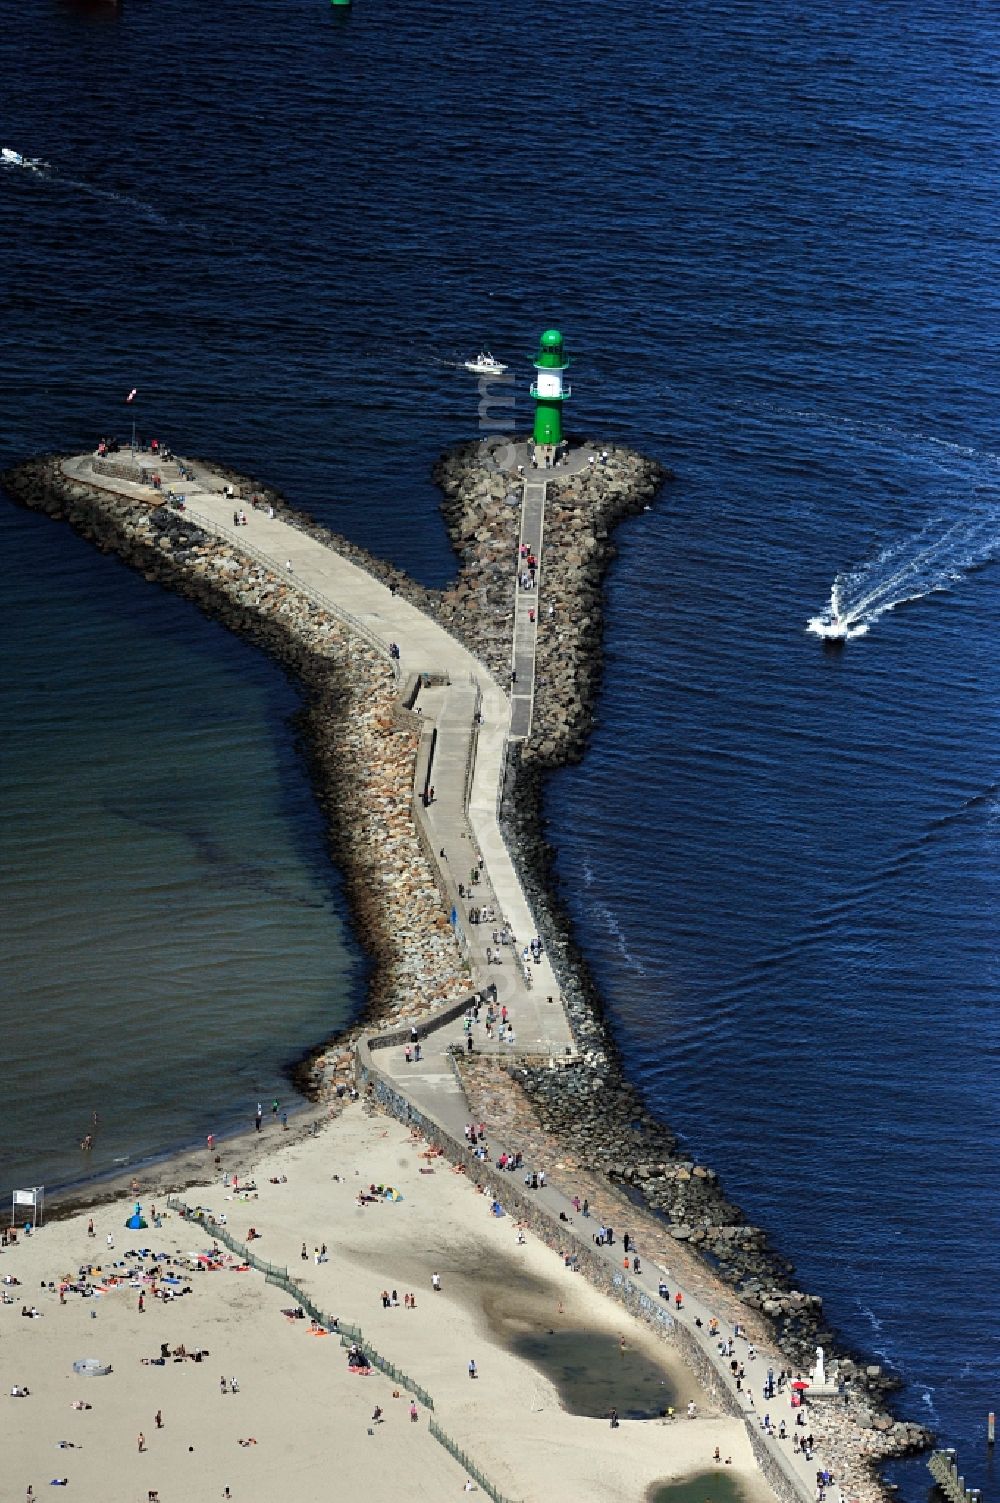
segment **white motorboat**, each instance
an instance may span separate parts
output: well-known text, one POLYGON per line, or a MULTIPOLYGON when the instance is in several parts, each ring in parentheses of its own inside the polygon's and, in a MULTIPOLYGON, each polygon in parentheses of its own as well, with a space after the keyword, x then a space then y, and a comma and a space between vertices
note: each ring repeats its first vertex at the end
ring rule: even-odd
POLYGON ((0 161, 4 165, 25 168, 31 170, 40 170, 46 168, 50 165, 41 159, 32 159, 24 157, 20 152, 8 147, 1 147, 0 152, 0 161))
POLYGON ((475 359, 464 361, 464 368, 473 374, 496 376, 503 374, 509 368, 494 358, 490 352, 483 351, 475 359))

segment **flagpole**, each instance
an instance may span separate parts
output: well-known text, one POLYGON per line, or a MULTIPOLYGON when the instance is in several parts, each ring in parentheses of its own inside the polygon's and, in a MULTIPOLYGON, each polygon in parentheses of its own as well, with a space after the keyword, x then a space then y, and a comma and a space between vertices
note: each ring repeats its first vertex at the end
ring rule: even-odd
MULTIPOLYGON (((136 427, 136 421, 134 415, 135 410, 133 407, 131 450, 134 461, 137 450, 136 427)), ((126 398, 126 403, 131 404, 134 400, 137 394, 137 388, 133 387, 126 398)))

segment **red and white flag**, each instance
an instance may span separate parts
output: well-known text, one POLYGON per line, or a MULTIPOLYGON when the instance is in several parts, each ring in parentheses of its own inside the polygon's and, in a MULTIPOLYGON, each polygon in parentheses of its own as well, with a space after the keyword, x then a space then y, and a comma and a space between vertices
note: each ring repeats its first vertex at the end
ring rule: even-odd
POLYGON ((130 392, 126 398, 126 403, 131 403, 137 395, 137 388, 133 388, 130 392))

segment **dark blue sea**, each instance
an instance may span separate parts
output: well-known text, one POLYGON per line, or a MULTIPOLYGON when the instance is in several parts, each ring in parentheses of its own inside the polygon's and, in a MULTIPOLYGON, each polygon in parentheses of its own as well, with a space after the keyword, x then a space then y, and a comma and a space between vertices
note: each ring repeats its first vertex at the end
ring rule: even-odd
MULTIPOLYGON (((3 143, 51 166, 0 169, 0 464, 138 429, 268 479, 327 523, 437 585, 453 571, 429 467, 442 447, 479 433, 478 394, 458 364, 485 344, 516 368, 519 422, 528 425, 530 353, 542 327, 559 325, 575 358, 571 426, 652 452, 678 473, 653 510, 623 527, 607 593, 607 670, 594 738, 583 764, 554 778, 545 806, 562 882, 629 1070, 653 1105, 796 1264, 844 1336, 903 1374, 902 1409, 957 1446, 969 1482, 1000 1497, 985 1445, 986 1411, 997 1403, 998 906, 1000 902, 1000 257, 996 233, 999 12, 988 3, 902 0, 508 5, 358 0, 348 12, 318 0, 31 2, 0 33, 3 143), (835 601, 852 639, 831 648, 812 630, 835 601)), ((77 1141, 100 1114, 93 1170, 244 1121, 260 1092, 288 1094, 286 1066, 361 1006, 366 978, 294 736, 295 690, 257 653, 45 519, 0 507, 3 720, 2 1185, 69 1180, 82 1171, 77 1141)), ((927 1494, 918 1462, 895 1472, 908 1503, 927 1494)))

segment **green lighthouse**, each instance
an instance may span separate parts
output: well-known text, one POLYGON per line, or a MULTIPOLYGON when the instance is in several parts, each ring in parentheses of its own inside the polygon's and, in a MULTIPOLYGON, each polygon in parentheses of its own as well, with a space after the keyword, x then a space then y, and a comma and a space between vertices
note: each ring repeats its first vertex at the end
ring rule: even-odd
POLYGON ((531 387, 531 394, 536 403, 533 437, 536 446, 549 446, 553 448, 562 441, 562 404, 571 394, 570 388, 564 384, 563 374, 569 363, 565 357, 562 336, 558 330, 548 329, 541 335, 538 352, 534 362, 537 373, 536 381, 531 387))

